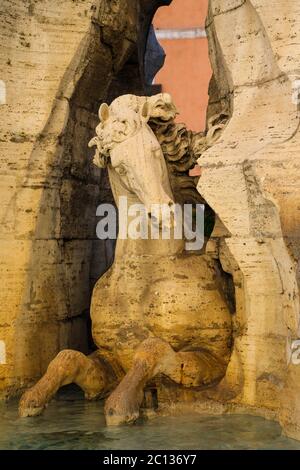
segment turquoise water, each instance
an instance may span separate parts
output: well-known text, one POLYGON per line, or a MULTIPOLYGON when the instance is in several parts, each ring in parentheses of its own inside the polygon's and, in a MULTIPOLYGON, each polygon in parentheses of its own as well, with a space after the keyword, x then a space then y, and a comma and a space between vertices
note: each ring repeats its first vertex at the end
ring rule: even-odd
POLYGON ((96 449, 109 450, 144 449, 148 450, 163 449, 199 449, 300 449, 300 443, 281 436, 281 430, 279 425, 261 418, 242 415, 206 416, 193 414, 189 415, 168 417, 159 417, 129 426, 110 428, 105 427, 103 412, 103 402, 87 402, 74 394, 70 396, 63 395, 51 403, 43 415, 35 418, 19 418, 17 412, 17 402, 12 402, 0 405, 0 449, 96 449))

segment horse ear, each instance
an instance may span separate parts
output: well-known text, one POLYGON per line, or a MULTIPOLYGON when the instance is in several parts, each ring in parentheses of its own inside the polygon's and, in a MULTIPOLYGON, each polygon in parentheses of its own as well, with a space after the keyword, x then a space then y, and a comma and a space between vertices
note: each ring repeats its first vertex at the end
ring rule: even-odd
POLYGON ((164 102, 167 104, 171 105, 172 103, 172 98, 170 94, 168 93, 164 93, 162 94, 164 102))
POLYGON ((102 103, 99 110, 99 117, 101 122, 102 122, 106 121, 109 117, 109 105, 108 107, 107 103, 102 103))
POLYGON ((150 118, 150 107, 147 101, 145 101, 142 107, 141 111, 141 115, 142 119, 147 123, 150 118))

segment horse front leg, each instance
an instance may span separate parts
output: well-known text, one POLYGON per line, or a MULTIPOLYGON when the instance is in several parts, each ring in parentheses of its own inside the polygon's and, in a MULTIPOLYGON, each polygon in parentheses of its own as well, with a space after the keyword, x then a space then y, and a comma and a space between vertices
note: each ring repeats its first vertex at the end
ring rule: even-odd
POLYGON ((167 342, 158 338, 153 337, 146 340, 142 343, 135 354, 132 367, 107 400, 105 404, 105 416, 107 425, 117 425, 134 422, 139 416, 139 412, 144 396, 144 388, 147 382, 156 375, 161 373, 167 376, 177 383, 186 387, 203 387, 218 382, 224 375, 226 370, 227 362, 212 355, 208 351, 190 352, 175 352, 167 342))
POLYGON ((76 384, 85 392, 85 398, 91 400, 99 397, 112 389, 112 383, 116 385, 116 377, 112 377, 112 370, 105 364, 101 360, 98 351, 86 357, 83 353, 73 350, 63 350, 51 361, 45 374, 33 387, 24 392, 19 403, 19 413, 21 417, 35 416, 41 414, 44 409, 56 393, 60 387, 72 383, 76 384))

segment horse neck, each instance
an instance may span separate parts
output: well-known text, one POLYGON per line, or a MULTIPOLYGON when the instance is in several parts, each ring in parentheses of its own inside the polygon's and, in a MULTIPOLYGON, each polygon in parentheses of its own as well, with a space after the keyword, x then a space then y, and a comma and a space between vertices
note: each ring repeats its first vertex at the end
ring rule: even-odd
MULTIPOLYGON (((170 230, 170 239, 166 240, 161 240, 161 233, 159 240, 151 240, 150 222, 148 222, 148 231, 149 237, 145 240, 139 239, 135 240, 128 237, 125 239, 118 237, 117 241, 115 259, 118 260, 119 256, 124 260, 129 257, 140 256, 162 257, 163 256, 175 256, 183 252, 184 248, 184 240, 174 240, 174 231, 170 230)), ((109 168, 109 177, 114 199, 119 210, 119 202, 121 197, 125 197, 127 200, 128 209, 133 204, 141 204, 141 202, 135 194, 127 190, 122 184, 119 177, 114 170, 109 168)), ((125 230, 128 234, 128 228, 135 216, 130 217, 127 213, 125 230)))

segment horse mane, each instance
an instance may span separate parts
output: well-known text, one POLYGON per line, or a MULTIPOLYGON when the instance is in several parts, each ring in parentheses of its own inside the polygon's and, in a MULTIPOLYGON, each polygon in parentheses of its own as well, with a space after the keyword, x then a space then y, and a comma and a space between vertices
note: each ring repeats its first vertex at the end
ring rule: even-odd
POLYGON ((162 149, 167 165, 171 186, 176 202, 181 204, 188 203, 206 203, 197 190, 198 177, 193 177, 189 176, 189 170, 195 166, 199 157, 208 148, 219 138, 222 131, 228 120, 229 116, 225 113, 220 113, 209 118, 207 132, 194 132, 187 129, 184 123, 176 123, 173 118, 166 122, 160 118, 154 117, 150 117, 148 124, 152 129, 162 149))

